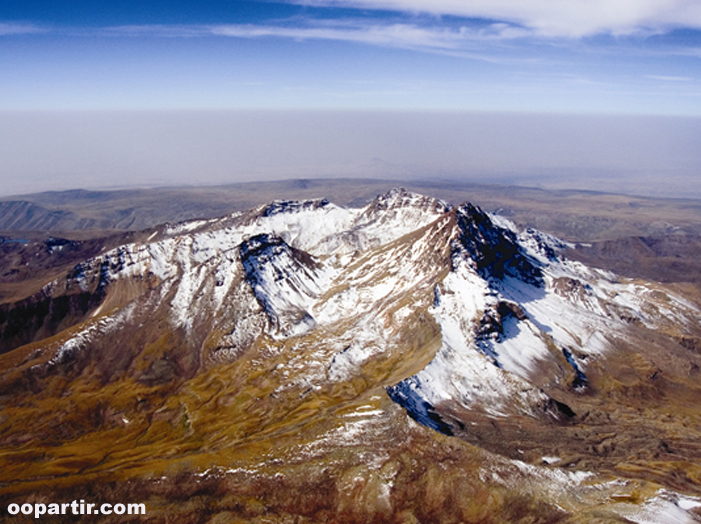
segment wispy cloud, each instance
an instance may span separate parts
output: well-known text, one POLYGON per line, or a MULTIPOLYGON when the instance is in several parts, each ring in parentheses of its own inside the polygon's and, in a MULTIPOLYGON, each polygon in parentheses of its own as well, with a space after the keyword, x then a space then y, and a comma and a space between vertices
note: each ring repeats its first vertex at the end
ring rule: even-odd
POLYGON ((692 78, 684 76, 678 76, 656 75, 646 75, 646 78, 654 80, 658 80, 666 82, 674 82, 672 83, 681 82, 691 82, 692 78))
POLYGON ((99 34, 106 36, 183 38, 202 37, 226 37, 251 39, 264 38, 280 38, 300 41, 319 40, 339 41, 460 56, 493 62, 503 62, 506 58, 489 55, 486 44, 502 41, 511 41, 532 36, 532 31, 503 23, 495 23, 455 26, 448 26, 436 24, 424 24, 361 19, 334 19, 297 18, 272 24, 167 25, 142 25, 111 27, 99 30, 99 34))
POLYGON ((176 38, 205 37, 213 35, 212 26, 202 25, 171 25, 152 24, 148 25, 131 25, 102 28, 96 31, 91 31, 90 34, 96 33, 103 36, 128 37, 153 37, 176 38))
POLYGON ((0 22, 0 36, 18 35, 27 34, 35 34, 45 32, 45 30, 33 24, 16 23, 10 22, 0 22))
POLYGON ((415 24, 399 23, 382 24, 382 23, 359 21, 327 21, 313 20, 303 26, 291 27, 268 25, 228 25, 212 26, 211 33, 217 35, 249 38, 260 37, 277 37, 304 40, 322 39, 354 42, 393 47, 453 50, 461 49, 466 42, 489 40, 510 39, 526 36, 528 32, 503 24, 493 24, 483 28, 475 29, 466 27, 452 28, 436 26, 420 26, 415 24))
POLYGON ((321 7, 345 7, 456 16, 504 21, 530 28, 539 35, 550 37, 582 37, 597 34, 629 35, 639 33, 660 32, 678 27, 701 28, 701 2, 694 0, 482 0, 291 0, 292 3, 321 7))
MULTIPOLYGON (((444 20, 429 16, 418 16, 389 18, 385 15, 373 17, 316 18, 300 16, 288 19, 252 24, 181 25, 131 25, 88 30, 88 34, 121 37, 191 38, 204 37, 224 37, 248 39, 276 38, 303 41, 325 40, 347 42, 455 56, 502 64, 507 63, 542 62, 547 55, 550 62, 555 58, 548 52, 555 49, 575 51, 583 49, 580 41, 558 36, 546 36, 535 29, 508 22, 472 19, 444 20), (513 53, 518 48, 521 52, 513 53)), ((618 38, 584 44, 587 50, 605 54, 642 54, 699 56, 698 49, 674 46, 647 48, 629 44, 640 41, 641 31, 632 37, 618 38)))

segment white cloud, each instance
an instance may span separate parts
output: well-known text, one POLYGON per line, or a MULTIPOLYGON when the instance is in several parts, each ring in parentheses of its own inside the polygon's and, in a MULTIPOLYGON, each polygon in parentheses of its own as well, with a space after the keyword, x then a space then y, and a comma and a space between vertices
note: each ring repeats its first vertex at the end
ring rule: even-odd
POLYGON ((701 28, 701 3, 697 0, 292 0, 299 4, 314 6, 351 7, 366 9, 378 9, 439 15, 449 15, 505 21, 531 29, 541 36, 554 37, 580 37, 602 33, 621 35, 653 31, 664 31, 676 27, 701 28))
POLYGON ((479 29, 475 29, 464 27, 453 29, 442 27, 424 27, 412 24, 400 23, 386 24, 345 21, 316 21, 311 25, 296 27, 265 25, 220 25, 211 28, 211 33, 216 35, 248 38, 259 37, 279 37, 303 40, 318 39, 347 41, 394 47, 431 49, 436 50, 459 50, 466 42, 497 39, 514 38, 528 35, 526 31, 503 24, 495 24, 479 29))

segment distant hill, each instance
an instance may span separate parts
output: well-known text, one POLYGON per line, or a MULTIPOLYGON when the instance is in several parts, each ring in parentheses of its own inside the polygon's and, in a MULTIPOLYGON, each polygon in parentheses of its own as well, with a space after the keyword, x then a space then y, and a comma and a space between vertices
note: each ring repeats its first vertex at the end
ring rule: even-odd
POLYGON ((28 201, 0 201, 0 229, 9 231, 14 230, 40 230, 63 229, 75 229, 80 220, 79 216, 69 211, 54 209, 48 209, 44 207, 28 201))
MULTIPOLYGON (((397 185, 397 181, 368 179, 302 179, 271 182, 233 184, 224 186, 159 188, 104 191, 77 190, 39 193, 0 199, 0 231, 40 231, 63 232, 91 229, 132 231, 144 229, 168 222, 173 223, 198 218, 213 218, 237 211, 242 211, 275 199, 291 199, 300 200, 323 197, 343 206, 358 207, 366 204, 378 195, 397 185)), ((537 188, 433 180, 427 181, 409 180, 401 184, 408 189, 438 197, 454 205, 469 201, 491 212, 498 212, 522 226, 534 227, 573 241, 593 241, 610 240, 630 236, 644 236, 674 233, 701 234, 701 200, 683 199, 661 199, 583 191, 545 190, 537 188)))

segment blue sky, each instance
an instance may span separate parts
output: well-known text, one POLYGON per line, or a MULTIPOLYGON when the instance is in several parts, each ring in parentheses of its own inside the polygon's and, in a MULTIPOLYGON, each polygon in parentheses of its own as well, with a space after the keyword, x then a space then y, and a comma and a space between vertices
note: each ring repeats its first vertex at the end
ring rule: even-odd
POLYGON ((701 3, 695 0, 323 0, 243 2, 135 1, 102 2, 83 0, 70 1, 4 0, 0 5, 0 110, 149 109, 359 109, 535 112, 701 116, 701 3))

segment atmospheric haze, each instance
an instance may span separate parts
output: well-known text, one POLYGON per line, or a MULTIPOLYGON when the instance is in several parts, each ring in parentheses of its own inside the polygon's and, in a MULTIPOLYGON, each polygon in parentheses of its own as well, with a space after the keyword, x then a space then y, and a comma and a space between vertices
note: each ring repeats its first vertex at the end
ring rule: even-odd
POLYGON ((4 196, 48 190, 220 184, 293 178, 336 177, 378 177, 388 179, 438 179, 608 191, 652 196, 701 197, 698 168, 701 163, 701 119, 695 117, 464 112, 251 110, 215 111, 4 111, 0 116, 0 194, 4 196))

